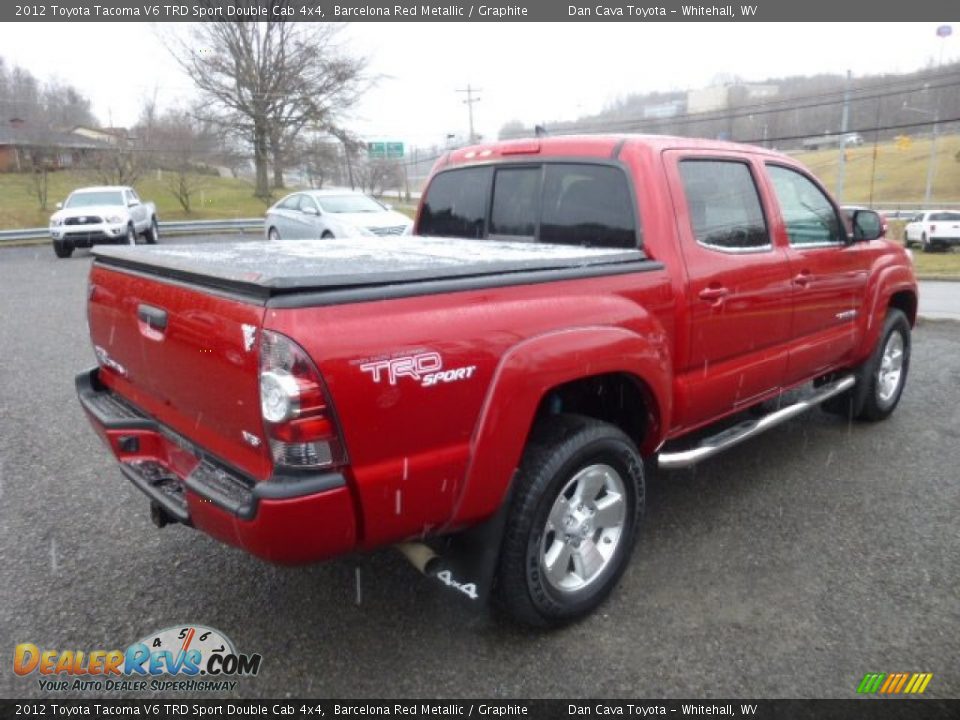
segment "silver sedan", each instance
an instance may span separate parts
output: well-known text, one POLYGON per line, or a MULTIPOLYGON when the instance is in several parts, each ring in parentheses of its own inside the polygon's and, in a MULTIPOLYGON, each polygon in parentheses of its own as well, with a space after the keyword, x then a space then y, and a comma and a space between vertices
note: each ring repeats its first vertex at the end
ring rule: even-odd
POLYGON ((359 192, 343 190, 307 190, 288 195, 268 209, 265 220, 265 233, 269 240, 294 239, 317 239, 358 236, 384 236, 409 234, 413 224, 411 219, 374 199, 359 192))

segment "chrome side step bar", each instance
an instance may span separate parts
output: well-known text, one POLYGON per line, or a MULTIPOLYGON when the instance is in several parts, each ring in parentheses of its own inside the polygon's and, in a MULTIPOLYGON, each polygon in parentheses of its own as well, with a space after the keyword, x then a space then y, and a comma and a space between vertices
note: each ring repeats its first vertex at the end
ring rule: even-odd
POLYGON ((658 466, 662 469, 675 469, 688 467, 700 462, 788 420, 804 412, 828 399, 853 387, 857 381, 853 375, 848 375, 818 388, 805 398, 759 418, 749 419, 704 439, 694 448, 683 451, 659 454, 658 466))

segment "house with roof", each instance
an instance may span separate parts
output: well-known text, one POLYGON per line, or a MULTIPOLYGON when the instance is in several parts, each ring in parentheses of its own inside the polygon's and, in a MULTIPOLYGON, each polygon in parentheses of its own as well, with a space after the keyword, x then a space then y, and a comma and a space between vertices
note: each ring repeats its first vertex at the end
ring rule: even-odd
POLYGON ((25 171, 42 164, 49 169, 69 168, 80 164, 99 151, 110 149, 112 145, 103 140, 74 133, 55 130, 44 126, 29 124, 18 118, 14 118, 0 124, 0 172, 10 172, 25 171))

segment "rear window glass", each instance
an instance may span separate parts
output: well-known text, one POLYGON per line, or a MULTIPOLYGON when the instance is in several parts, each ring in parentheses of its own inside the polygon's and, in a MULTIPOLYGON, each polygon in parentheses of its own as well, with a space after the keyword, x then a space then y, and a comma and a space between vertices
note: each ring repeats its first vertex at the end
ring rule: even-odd
POLYGON ((586 163, 546 163, 453 170, 438 174, 432 181, 423 205, 418 232, 423 235, 475 238, 491 237, 534 240, 544 243, 616 248, 636 248, 640 234, 629 184, 624 172, 619 167, 586 163), (485 223, 489 207, 489 224, 485 223))
POLYGON ((940 213, 932 213, 929 217, 929 221, 960 221, 960 213, 954 212, 942 212, 940 213))
POLYGON ((499 168, 495 175, 490 227, 490 234, 500 236, 521 236, 533 239, 536 229, 539 206, 541 168, 537 167, 499 168))
POLYGON ((609 166, 578 164, 549 164, 545 171, 540 241, 546 243, 583 245, 594 247, 630 248, 638 245, 632 202, 624 173, 620 169, 609 166))
POLYGON ((418 229, 419 235, 479 238, 486 236, 485 222, 488 194, 492 169, 488 167, 447 171, 437 175, 432 181, 422 207, 418 229))

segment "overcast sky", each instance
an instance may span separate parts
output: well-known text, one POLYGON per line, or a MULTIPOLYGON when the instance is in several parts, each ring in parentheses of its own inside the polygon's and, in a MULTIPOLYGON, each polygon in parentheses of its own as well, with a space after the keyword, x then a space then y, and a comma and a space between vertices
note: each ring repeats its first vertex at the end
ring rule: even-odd
MULTIPOLYGON (((349 126, 371 139, 397 139, 423 146, 443 142, 447 132, 467 136, 467 108, 457 90, 471 84, 482 89, 475 107, 476 131, 493 138, 504 123, 516 119, 528 124, 554 120, 569 120, 598 111, 618 98, 633 93, 706 87, 720 72, 752 80, 803 74, 842 73, 849 69, 856 75, 917 70, 938 59, 942 48, 944 61, 960 59, 960 41, 956 35, 944 41, 935 36, 935 23, 779 24, 747 23, 567 23, 354 23, 344 30, 352 50, 370 58, 370 72, 383 77, 352 116, 349 126)), ((93 101, 94 111, 103 124, 130 125, 136 120, 142 100, 156 91, 161 106, 186 104, 194 93, 190 80, 179 71, 160 41, 157 29, 146 23, 83 23, 8 23, 0 26, 0 55, 45 79, 57 77, 74 85, 93 101)), ((186 29, 180 23, 163 29, 186 29)))

